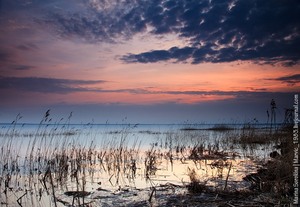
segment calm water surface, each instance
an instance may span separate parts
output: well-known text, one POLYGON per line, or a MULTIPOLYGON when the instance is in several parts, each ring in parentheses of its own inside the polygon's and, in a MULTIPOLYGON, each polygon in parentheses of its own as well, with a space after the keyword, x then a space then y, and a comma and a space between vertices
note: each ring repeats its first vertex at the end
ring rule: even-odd
MULTIPOLYGON (((194 169, 201 181, 205 181, 207 185, 214 187, 223 186, 228 175, 228 188, 246 188, 250 185, 243 181, 243 177, 250 172, 255 172, 257 165, 253 160, 258 159, 268 159, 272 145, 260 145, 244 148, 231 142, 232 138, 240 135, 243 125, 225 125, 232 130, 207 130, 216 127, 223 127, 223 125, 208 124, 196 125, 178 125, 170 124, 160 125, 150 124, 146 125, 140 124, 133 125, 129 124, 105 124, 101 125, 89 124, 1 124, 0 128, 0 140, 2 152, 2 162, 0 166, 3 177, 8 172, 4 170, 6 160, 19 160, 21 171, 15 176, 20 176, 25 174, 24 182, 28 182, 26 175, 30 171, 26 171, 27 164, 26 159, 32 155, 50 157, 55 153, 66 152, 70 152, 75 149, 90 151, 90 155, 95 160, 101 157, 109 157, 101 163, 85 164, 85 170, 78 176, 85 181, 79 185, 84 190, 94 193, 89 197, 93 202, 100 193, 107 195, 107 202, 111 202, 111 199, 120 199, 116 193, 129 188, 134 195, 138 194, 137 189, 144 189, 169 183, 182 185, 190 181, 189 172, 194 169), (194 160, 190 159, 191 151, 196 148, 203 147, 206 155, 210 150, 224 153, 220 158, 194 160), (151 157, 156 160, 151 169, 147 169, 147 164, 151 165, 151 157), (116 159, 123 169, 116 172, 116 159), (121 162, 117 156, 123 152, 121 162), (112 155, 107 156, 108 152, 112 155)), ((56 197, 71 202, 64 192, 68 190, 78 190, 78 186, 71 177, 67 177, 62 186, 57 188, 56 197)), ((27 184, 19 181, 15 183, 21 191, 13 193, 21 196, 27 184)), ((9 201, 12 207, 17 202, 13 199, 0 197, 2 203, 9 201)), ((51 203, 51 195, 43 194, 42 199, 44 203, 51 203)), ((257 125, 260 131, 264 131, 267 125, 257 125)), ((39 205, 39 201, 34 201, 39 205)))

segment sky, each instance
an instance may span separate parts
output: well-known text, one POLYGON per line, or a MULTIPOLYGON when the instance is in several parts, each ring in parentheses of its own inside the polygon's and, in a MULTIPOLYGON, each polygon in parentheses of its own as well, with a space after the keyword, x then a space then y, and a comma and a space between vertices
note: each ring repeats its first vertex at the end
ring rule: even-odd
POLYGON ((300 4, 297 0, 136 0, 0 0, 0 122, 11 122, 19 112, 22 116, 22 122, 39 122, 48 108, 56 119, 66 117, 72 112, 72 123, 86 123, 92 121, 96 123, 201 123, 246 122, 256 119, 261 123, 266 122, 271 100, 275 99, 277 106, 276 113, 278 122, 284 119, 285 108, 293 108, 293 98, 300 90, 300 4))

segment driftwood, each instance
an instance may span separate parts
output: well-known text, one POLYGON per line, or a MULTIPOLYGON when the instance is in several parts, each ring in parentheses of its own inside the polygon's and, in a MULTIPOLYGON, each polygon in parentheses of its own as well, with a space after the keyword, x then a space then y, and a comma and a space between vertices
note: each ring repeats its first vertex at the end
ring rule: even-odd
POLYGON ((78 198, 82 198, 90 195, 91 193, 92 192, 82 191, 68 191, 64 193, 65 195, 70 196, 76 197, 78 198))

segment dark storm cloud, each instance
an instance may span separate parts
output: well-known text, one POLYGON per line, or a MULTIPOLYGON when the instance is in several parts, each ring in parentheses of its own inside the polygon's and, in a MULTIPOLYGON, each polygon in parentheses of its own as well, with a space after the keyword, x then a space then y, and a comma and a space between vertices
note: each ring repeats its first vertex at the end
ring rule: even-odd
MULTIPOLYGON (((62 38, 76 37, 89 43, 102 42, 116 42, 132 38, 135 34, 146 32, 150 35, 161 36, 171 34, 175 34, 186 41, 186 45, 182 46, 175 45, 168 49, 153 48, 149 51, 145 51, 141 53, 124 55, 121 60, 128 63, 150 63, 162 61, 189 62, 196 64, 207 62, 217 63, 222 62, 230 62, 240 60, 251 61, 261 64, 274 64, 279 63, 286 66, 291 66, 299 63, 300 55, 300 4, 298 0, 271 0, 267 1, 257 0, 246 1, 242 0, 152 0, 96 0, 72 2, 55 0, 37 1, 24 1, 13 0, 5 2, 6 8, 17 9, 33 13, 39 11, 34 17, 34 21, 49 28, 62 38)), ((22 50, 33 49, 30 45, 19 45, 18 49, 22 50)))
POLYGON ((143 15, 144 9, 141 9, 136 1, 118 1, 118 4, 114 4, 109 2, 103 3, 105 1, 85 1, 85 7, 83 7, 81 12, 76 11, 75 13, 70 12, 66 13, 61 11, 57 12, 50 11, 47 16, 47 20, 37 21, 42 24, 51 25, 62 38, 69 38, 71 36, 79 37, 79 38, 91 43, 100 42, 116 42, 121 37, 127 39, 132 37, 136 33, 144 31, 146 28, 146 23, 143 19, 143 15))
POLYGON ((300 74, 294 74, 296 75, 286 76, 280 77, 273 79, 266 79, 269 80, 273 80, 280 81, 284 83, 287 83, 289 85, 294 85, 298 83, 300 83, 300 74))
POLYGON ((206 54, 205 49, 199 49, 192 47, 188 47, 182 48, 174 47, 169 50, 155 50, 139 54, 130 54, 122 57, 121 59, 126 62, 131 63, 137 62, 144 63, 149 63, 153 62, 166 61, 171 59, 179 61, 184 61, 190 58, 195 54, 196 57, 205 56, 206 54))
POLYGON ((140 62, 144 63, 171 60, 183 61, 192 58, 192 63, 213 62, 229 62, 239 60, 249 60, 273 64, 279 62, 287 66, 293 65, 299 63, 300 53, 300 20, 300 5, 298 1, 292 0, 287 2, 279 1, 235 1, 233 8, 230 6, 228 1, 193 1, 186 2, 178 1, 173 1, 173 6, 170 1, 161 5, 165 10, 161 13, 155 13, 168 19, 168 24, 164 25, 164 20, 151 24, 154 28, 153 33, 167 33, 171 31, 178 33, 182 37, 190 39, 190 45, 180 48, 164 50, 154 50, 138 54, 128 54, 121 59, 127 62, 140 62), (158 28, 169 27, 163 30, 158 28))
POLYGON ((93 80, 80 80, 58 79, 51 78, 29 77, 22 78, 16 77, 1 77, 0 75, 0 89, 14 89, 32 92, 49 93, 57 93, 62 94, 75 92, 79 92, 90 91, 88 88, 80 87, 78 86, 83 86, 106 82, 102 80, 95 81, 93 80))
POLYGON ((144 63, 164 61, 168 60, 183 61, 190 59, 195 64, 206 62, 229 62, 239 60, 249 60, 269 64, 279 63, 289 66, 299 63, 300 54, 300 27, 299 23, 300 15, 300 3, 296 0, 280 1, 276 0, 266 1, 257 0, 249 1, 216 1, 200 0, 187 1, 138 0, 134 1, 118 1, 119 3, 109 5, 107 9, 99 9, 101 1, 93 1, 93 5, 89 4, 92 14, 75 14, 55 13, 50 18, 50 22, 58 27, 63 36, 75 35, 84 38, 89 41, 115 41, 119 38, 129 38, 138 33, 151 29, 150 33, 155 35, 176 34, 181 37, 188 39, 189 43, 181 48, 171 48, 167 50, 159 50, 155 49, 138 54, 128 54, 121 58, 124 62, 139 62, 144 63))

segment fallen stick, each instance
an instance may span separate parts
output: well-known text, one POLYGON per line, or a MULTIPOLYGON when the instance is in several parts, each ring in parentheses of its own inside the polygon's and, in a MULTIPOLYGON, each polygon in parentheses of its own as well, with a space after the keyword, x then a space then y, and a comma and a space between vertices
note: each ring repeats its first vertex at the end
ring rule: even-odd
POLYGON ((52 175, 50 168, 49 166, 48 170, 49 169, 50 182, 52 190, 52 193, 54 201, 54 206, 57 207, 56 199, 54 185, 52 175))
POLYGON ((225 183, 224 190, 225 191, 227 187, 227 184, 229 176, 231 170, 232 164, 232 163, 231 161, 229 168, 226 179, 225 183))
POLYGON ((152 198, 155 191, 156 191, 155 187, 152 187, 152 191, 148 200, 151 204, 151 202, 152 198))
POLYGON ((20 197, 17 199, 17 203, 22 207, 22 205, 20 201, 27 193, 27 189, 24 194, 20 197))

